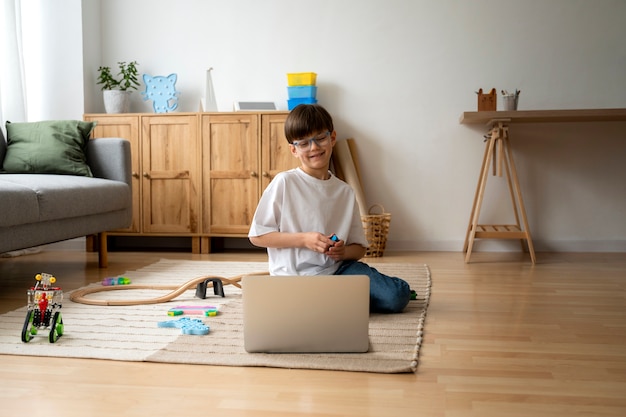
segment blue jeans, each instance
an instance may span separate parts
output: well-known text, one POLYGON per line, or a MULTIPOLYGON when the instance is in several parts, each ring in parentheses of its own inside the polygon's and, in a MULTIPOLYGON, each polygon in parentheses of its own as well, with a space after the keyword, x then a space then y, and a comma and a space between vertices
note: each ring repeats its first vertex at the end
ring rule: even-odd
POLYGON ((360 261, 344 261, 335 273, 335 275, 367 275, 370 279, 370 311, 378 313, 399 313, 405 308, 410 299, 410 288, 407 282, 397 277, 392 277, 382 274, 374 268, 360 261))

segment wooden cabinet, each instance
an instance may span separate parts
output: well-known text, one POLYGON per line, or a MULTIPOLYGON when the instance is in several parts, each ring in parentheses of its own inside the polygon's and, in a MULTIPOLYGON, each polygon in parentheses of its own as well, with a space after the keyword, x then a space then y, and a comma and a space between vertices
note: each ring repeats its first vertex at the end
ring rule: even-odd
MULTIPOLYGON (((201 117, 202 164, 203 168, 203 211, 202 234, 208 236, 233 236, 246 237, 258 202, 263 191, 277 173, 298 166, 298 161, 290 152, 284 133, 284 124, 287 112, 263 113, 204 113, 201 117)), ((203 251, 207 241, 203 240, 203 251)))
POLYGON ((259 198, 260 157, 259 123, 257 114, 203 114, 201 123, 203 182, 203 210, 202 233, 209 236, 216 235, 245 235, 250 223, 259 198))
POLYGON ((131 142, 133 176, 133 220, 130 228, 111 232, 112 235, 191 236, 193 252, 210 252, 209 237, 246 237, 261 194, 276 173, 298 166, 298 160, 290 152, 284 133, 284 123, 288 112, 222 112, 216 113, 122 114, 86 114, 85 121, 98 121, 92 137, 123 137, 131 142))
POLYGON ((198 115, 141 116, 141 187, 142 231, 148 233, 193 235, 199 232, 200 201, 199 196, 200 182, 200 157, 198 141, 198 115))
POLYGON ((130 234, 193 235, 199 233, 200 200, 199 195, 200 173, 200 157, 198 139, 198 114, 157 115, 126 114, 124 115, 86 115, 85 120, 98 122, 93 133, 93 138, 114 136, 127 139, 131 142, 133 187, 133 220, 130 228, 112 232, 111 234, 130 234))
POLYGON ((279 172, 291 169, 300 166, 300 161, 291 152, 284 133, 284 124, 288 113, 283 114, 265 114, 261 116, 261 155, 262 169, 261 192, 265 189, 273 177, 279 172))

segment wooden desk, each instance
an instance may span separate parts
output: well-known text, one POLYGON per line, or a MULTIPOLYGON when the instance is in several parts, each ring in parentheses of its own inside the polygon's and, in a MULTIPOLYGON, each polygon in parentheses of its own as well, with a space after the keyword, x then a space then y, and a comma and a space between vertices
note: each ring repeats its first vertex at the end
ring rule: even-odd
POLYGON ((536 261, 532 240, 528 226, 525 209, 510 146, 508 131, 509 125, 513 123, 550 123, 626 121, 626 109, 620 108, 608 109, 537 110, 464 112, 460 118, 460 124, 482 124, 488 126, 488 131, 485 151, 467 231, 463 250, 466 254, 465 262, 469 262, 474 242, 478 238, 511 239, 520 239, 523 250, 528 249, 533 265, 536 261), (516 223, 509 225, 482 225, 478 222, 490 165, 493 161, 493 174, 501 177, 503 168, 506 175, 516 223))
POLYGON ((508 119, 510 123, 549 123, 572 122, 596 122, 619 121, 626 121, 626 108, 618 108, 614 109, 584 109, 562 110, 533 110, 511 111, 496 111, 464 112, 460 118, 460 124, 486 124, 495 119, 508 119))

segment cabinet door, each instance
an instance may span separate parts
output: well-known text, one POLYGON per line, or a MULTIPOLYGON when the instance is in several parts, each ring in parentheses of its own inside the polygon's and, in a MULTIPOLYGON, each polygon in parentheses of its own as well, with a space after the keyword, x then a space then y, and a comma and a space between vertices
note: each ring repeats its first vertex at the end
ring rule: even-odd
POLYGON ((138 233, 140 222, 140 197, 139 156, 139 116, 108 116, 104 115, 92 116, 88 115, 84 117, 86 121, 97 121, 97 124, 92 134, 92 138, 117 137, 129 140, 131 147, 132 175, 132 222, 129 228, 117 230, 119 232, 123 232, 138 233))
POLYGON ((269 183, 278 172, 284 171, 299 166, 299 159, 293 156, 289 149, 289 145, 286 139, 284 131, 284 126, 287 114, 264 114, 262 117, 262 133, 261 137, 262 157, 262 176, 261 191, 265 189, 269 183))
POLYGON ((202 233, 216 236, 235 235, 246 236, 259 198, 259 168, 260 152, 259 147, 258 114, 206 114, 202 116, 202 133, 203 199, 204 204, 202 233))
POLYGON ((196 115, 156 115, 154 116, 142 116, 142 158, 141 162, 142 200, 142 224, 144 233, 177 234, 198 233, 199 200, 197 187, 199 175, 198 119, 196 115))

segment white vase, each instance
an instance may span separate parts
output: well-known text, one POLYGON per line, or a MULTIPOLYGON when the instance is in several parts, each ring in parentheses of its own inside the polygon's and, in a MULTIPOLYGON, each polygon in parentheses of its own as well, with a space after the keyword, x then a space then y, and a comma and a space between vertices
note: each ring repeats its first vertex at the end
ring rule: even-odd
POLYGON ((130 110, 130 95, 133 91, 109 90, 103 90, 103 97, 106 114, 107 113, 111 114, 116 113, 128 113, 130 110))

